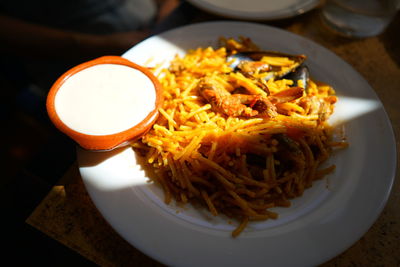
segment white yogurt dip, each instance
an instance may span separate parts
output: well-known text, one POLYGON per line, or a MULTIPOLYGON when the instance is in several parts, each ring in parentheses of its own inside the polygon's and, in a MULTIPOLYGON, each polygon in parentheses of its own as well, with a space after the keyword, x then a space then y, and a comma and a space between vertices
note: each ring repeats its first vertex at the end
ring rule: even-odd
POLYGON ((152 81, 142 72, 131 67, 117 64, 99 64, 87 68, 75 74, 67 79, 60 87, 55 97, 55 109, 58 116, 64 124, 73 130, 84 134, 93 135, 108 135, 118 133, 127 130, 141 122, 150 112, 155 109, 156 95, 155 87, 152 81))

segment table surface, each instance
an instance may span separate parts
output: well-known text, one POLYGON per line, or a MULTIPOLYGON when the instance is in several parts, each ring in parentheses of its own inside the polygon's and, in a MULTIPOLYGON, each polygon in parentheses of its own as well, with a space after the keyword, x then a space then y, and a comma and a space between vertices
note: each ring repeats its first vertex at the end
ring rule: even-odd
MULTIPOLYGON (((25 222, 97 264, 104 266, 136 265, 143 266, 161 266, 163 265, 148 257, 122 239, 108 224, 97 210, 87 193, 79 173, 76 162, 54 187, 36 208, 25 222)), ((400 110, 398 102, 400 98, 400 37, 398 33, 400 26, 400 18, 399 13, 387 30, 379 36, 362 39, 351 39, 339 36, 326 28, 320 20, 318 10, 314 10, 297 17, 284 20, 263 23, 281 28, 306 37, 329 49, 353 66, 369 83, 374 89, 381 100, 391 120, 396 139, 400 140, 400 110)), ((398 203, 400 203, 400 176, 398 165, 396 179, 389 199, 386 206, 378 219, 362 238, 342 254, 321 265, 325 267, 334 266, 400 266, 400 209, 398 203)), ((222 19, 195 9, 197 15, 191 22, 222 19)), ((400 146, 397 140, 396 146, 399 156, 400 146)))

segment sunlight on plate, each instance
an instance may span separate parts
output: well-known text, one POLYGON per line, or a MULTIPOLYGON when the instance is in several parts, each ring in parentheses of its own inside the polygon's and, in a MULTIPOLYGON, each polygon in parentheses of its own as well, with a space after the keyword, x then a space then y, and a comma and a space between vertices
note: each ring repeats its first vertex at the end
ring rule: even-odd
POLYGON ((378 101, 370 99, 356 98, 357 97, 338 96, 339 100, 336 104, 335 111, 331 118, 331 122, 335 127, 342 123, 349 122, 369 113, 381 107, 381 105, 378 101))
POLYGON ((84 175, 88 175, 87 183, 88 182, 99 190, 106 191, 116 191, 137 186, 142 186, 149 182, 144 169, 135 160, 135 156, 134 151, 129 147, 124 148, 109 152, 96 152, 88 151, 78 148, 78 159, 81 166, 80 170, 84 175))

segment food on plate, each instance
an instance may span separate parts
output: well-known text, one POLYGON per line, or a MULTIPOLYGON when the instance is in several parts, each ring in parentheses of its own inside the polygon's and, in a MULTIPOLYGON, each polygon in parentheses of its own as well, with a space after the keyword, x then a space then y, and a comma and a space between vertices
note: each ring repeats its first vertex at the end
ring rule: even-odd
POLYGON ((249 221, 258 220, 277 219, 278 215, 272 208, 290 206, 290 200, 300 196, 315 182, 335 170, 335 165, 322 166, 329 158, 334 148, 346 147, 346 143, 332 141, 332 130, 327 121, 333 112, 337 98, 332 87, 324 83, 313 80, 306 65, 306 56, 263 51, 248 38, 221 38, 221 47, 217 49, 210 47, 200 47, 189 51, 183 56, 176 56, 167 68, 159 70, 158 76, 164 88, 164 102, 158 119, 151 130, 132 146, 142 155, 154 174, 151 178, 162 186, 165 193, 165 202, 194 203, 207 208, 215 217, 221 214, 240 221, 231 235, 237 237, 246 227, 249 221))

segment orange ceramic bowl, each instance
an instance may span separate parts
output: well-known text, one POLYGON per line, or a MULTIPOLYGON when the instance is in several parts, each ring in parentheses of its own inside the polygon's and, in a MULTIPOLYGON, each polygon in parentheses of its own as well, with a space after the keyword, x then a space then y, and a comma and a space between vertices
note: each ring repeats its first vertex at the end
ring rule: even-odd
POLYGON ((46 106, 48 114, 53 124, 62 132, 71 138, 83 148, 89 150, 110 150, 128 144, 144 135, 152 126, 158 117, 158 108, 160 108, 162 103, 162 87, 157 78, 147 69, 119 56, 105 56, 81 64, 71 69, 65 73, 54 83, 49 92, 47 98, 46 106), (55 100, 57 93, 63 84, 72 76, 85 69, 86 69, 99 64, 114 64, 127 66, 138 70, 148 77, 154 85, 156 96, 155 108, 139 123, 126 130, 117 133, 106 135, 93 135, 82 133, 72 129, 63 122, 57 113, 55 105, 55 100))

